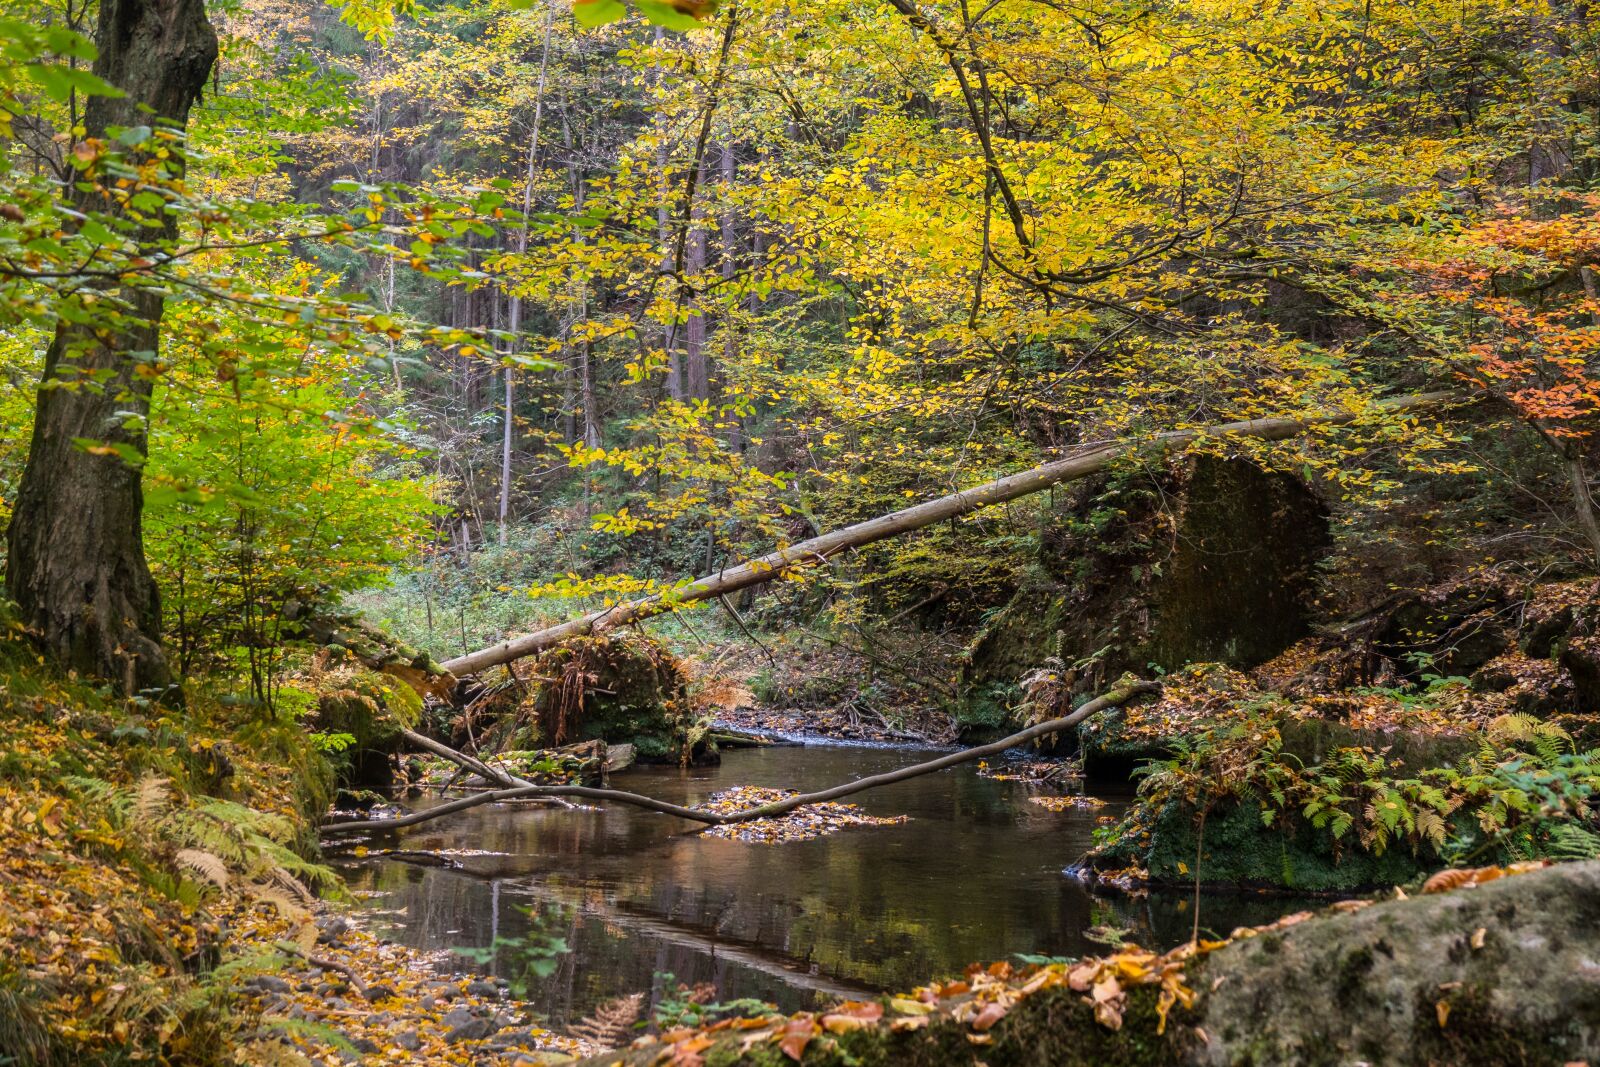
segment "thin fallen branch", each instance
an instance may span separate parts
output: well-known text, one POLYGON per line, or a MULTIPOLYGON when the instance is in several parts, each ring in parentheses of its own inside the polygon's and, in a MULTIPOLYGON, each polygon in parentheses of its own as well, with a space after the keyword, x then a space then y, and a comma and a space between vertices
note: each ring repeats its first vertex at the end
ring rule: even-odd
MULTIPOLYGON (((806 805, 833 800, 997 754, 1043 736, 1068 729, 1099 711, 1125 704, 1136 697, 1161 690, 1159 683, 1139 681, 1120 686, 1084 704, 1068 715, 1032 726, 992 743, 951 753, 930 761, 849 782, 820 791, 787 797, 783 800, 734 813, 719 814, 680 806, 626 791, 574 785, 525 785, 493 791, 443 804, 433 808, 390 819, 358 820, 326 824, 320 829, 325 833, 361 832, 404 828, 485 804, 531 797, 576 797, 617 802, 709 825, 723 825, 782 815, 806 805)), ((452 751, 436 742, 428 741, 428 751, 452 751)))
POLYGON ((540 652, 574 636, 598 632, 672 611, 683 605, 723 596, 825 561, 842 551, 929 526, 947 519, 1005 502, 1104 470, 1120 457, 1141 448, 1164 453, 1207 438, 1247 437, 1273 441, 1299 436, 1316 427, 1347 424, 1374 413, 1392 415, 1464 399, 1459 392, 1431 392, 1381 401, 1368 410, 1297 418, 1259 419, 1159 434, 1144 440, 1118 440, 1089 445, 1060 460, 815 537, 657 594, 605 608, 525 636, 513 638, 445 662, 442 668, 460 677, 540 652))
POLYGON ((352 968, 338 961, 311 954, 291 941, 279 941, 277 947, 323 970, 338 973, 347 979, 364 1000, 371 1000, 367 984, 352 968))
MULTIPOLYGON (((455 763, 464 771, 470 771, 506 789, 542 788, 523 778, 438 742, 416 731, 402 726, 401 735, 413 745, 455 763)), ((553 795, 543 799, 549 804, 571 808, 576 806, 553 795)), ((454 776, 446 788, 456 780, 454 776)), ((528 799, 541 799, 536 796, 528 799)))

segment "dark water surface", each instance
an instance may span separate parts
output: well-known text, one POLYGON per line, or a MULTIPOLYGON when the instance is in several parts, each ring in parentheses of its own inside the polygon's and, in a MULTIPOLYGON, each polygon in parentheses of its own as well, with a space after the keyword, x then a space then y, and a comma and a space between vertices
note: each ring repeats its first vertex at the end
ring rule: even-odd
MULTIPOLYGON (((681 820, 619 805, 579 811, 494 805, 477 808, 398 834, 394 847, 419 850, 472 849, 504 854, 460 857, 465 870, 428 869, 396 861, 348 861, 341 867, 352 888, 364 895, 376 932, 422 949, 490 948, 489 968, 512 979, 524 976, 524 946, 559 936, 570 946, 549 975, 529 981, 528 998, 557 1026, 581 1017, 609 998, 641 990, 660 991, 659 973, 717 985, 721 1001, 754 996, 793 1011, 846 996, 901 989, 958 972, 969 962, 1026 954, 1070 956, 1105 950, 1084 936, 1095 924, 1116 923, 1142 944, 1164 948, 1188 939, 1193 918, 1188 896, 1155 894, 1147 899, 1098 898, 1062 872, 1089 849, 1097 817, 1118 813, 1123 799, 1098 810, 1053 813, 1027 800, 1038 791, 1024 783, 983 778, 970 763, 851 797, 871 815, 910 815, 902 825, 851 828, 811 841, 757 845, 706 837, 681 820)), ((927 750, 818 745, 730 751, 720 767, 691 769, 644 767, 614 776, 611 785, 689 806, 735 784, 811 790, 927 760, 927 750)), ((1300 905, 1289 899, 1207 895, 1201 902, 1203 927, 1225 931, 1236 925, 1266 922, 1300 905)))

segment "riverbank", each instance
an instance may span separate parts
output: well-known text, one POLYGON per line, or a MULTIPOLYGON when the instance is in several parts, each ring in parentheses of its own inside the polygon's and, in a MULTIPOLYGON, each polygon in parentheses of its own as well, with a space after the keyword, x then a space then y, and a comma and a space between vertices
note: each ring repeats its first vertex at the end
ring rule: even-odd
POLYGON ((535 1025, 533 1013, 507 996, 506 983, 464 972, 443 974, 431 955, 381 940, 341 915, 350 900, 336 875, 317 860, 315 829, 331 798, 332 778, 306 730, 290 718, 267 715, 193 686, 179 709, 111 699, 104 692, 39 670, 23 644, 0 637, 0 902, 0 1064, 29 1067, 139 1062, 182 1065, 408 1063, 534 1064, 564 1061, 590 1047, 535 1025))

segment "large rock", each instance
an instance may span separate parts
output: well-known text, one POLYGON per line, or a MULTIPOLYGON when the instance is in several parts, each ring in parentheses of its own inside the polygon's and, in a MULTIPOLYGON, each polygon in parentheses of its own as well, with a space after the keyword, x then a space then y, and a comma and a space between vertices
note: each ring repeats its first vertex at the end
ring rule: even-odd
POLYGON ((531 702, 531 716, 537 735, 524 741, 555 746, 596 739, 611 744, 632 744, 639 762, 713 762, 717 754, 691 705, 687 690, 687 680, 676 659, 659 643, 642 635, 610 634, 574 638, 539 655, 530 672, 541 680, 531 702))
POLYGON ((1019 702, 1018 679, 1057 656, 1080 692, 1094 690, 1128 670, 1145 674, 1152 663, 1168 671, 1190 662, 1214 661, 1247 668, 1269 660, 1308 632, 1314 567, 1329 545, 1326 508, 1300 480, 1241 460, 1199 456, 1164 470, 1112 476, 1079 490, 1046 530, 1037 567, 1026 576, 1012 601, 992 619, 971 647, 962 678, 965 724, 979 729, 1007 726, 1009 709, 1019 702))
MULTIPOLYGON (((1061 986, 1023 997, 991 1028, 981 1031, 941 1013, 921 1028, 841 1027, 806 1044, 801 1066, 980 1065, 991 1067, 1126 1067, 1177 1064, 1199 1067, 1355 1067, 1476 1067, 1493 1064, 1559 1067, 1600 1058, 1600 861, 1505 877, 1474 888, 1374 904, 1352 914, 1329 914, 1239 939, 1186 965, 1183 980, 1198 994, 1192 1008, 1173 1007, 1163 1033, 1158 1033, 1155 987, 1133 984, 1117 1030, 1098 1023, 1086 997, 1061 986)), ((707 1047, 697 1050, 709 1067, 792 1064, 776 1044, 736 1029, 707 1035, 707 1047)), ((672 1048, 657 1045, 593 1057, 589 1067, 656 1064, 670 1060, 672 1048)))
POLYGON ((1216 953, 1204 970, 1209 991, 1198 1013, 1210 1040, 1191 1049, 1187 1062, 1211 1065, 1346 1065, 1359 1063, 1409 1065, 1565 1064, 1600 1055, 1600 862, 1587 862, 1501 879, 1476 888, 1379 904, 1351 915, 1306 922, 1277 933, 1238 942, 1216 953))

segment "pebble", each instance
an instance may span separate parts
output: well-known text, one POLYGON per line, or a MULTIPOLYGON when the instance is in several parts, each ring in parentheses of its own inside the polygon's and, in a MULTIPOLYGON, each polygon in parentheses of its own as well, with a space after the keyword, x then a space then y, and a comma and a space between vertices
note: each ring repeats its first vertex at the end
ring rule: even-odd
POLYGON ((350 922, 341 916, 333 915, 326 915, 318 918, 316 924, 319 930, 318 943, 323 944, 335 944, 341 941, 350 928, 350 922))
POLYGON ((463 1005, 452 1009, 444 1014, 440 1019, 441 1024, 448 1028, 460 1027, 473 1020, 474 1014, 471 1008, 463 1005))
POLYGON ((498 1025, 489 1019, 473 1019, 463 1024, 457 1026, 445 1035, 446 1042, 452 1044, 475 1040, 481 1040, 494 1034, 498 1025))

